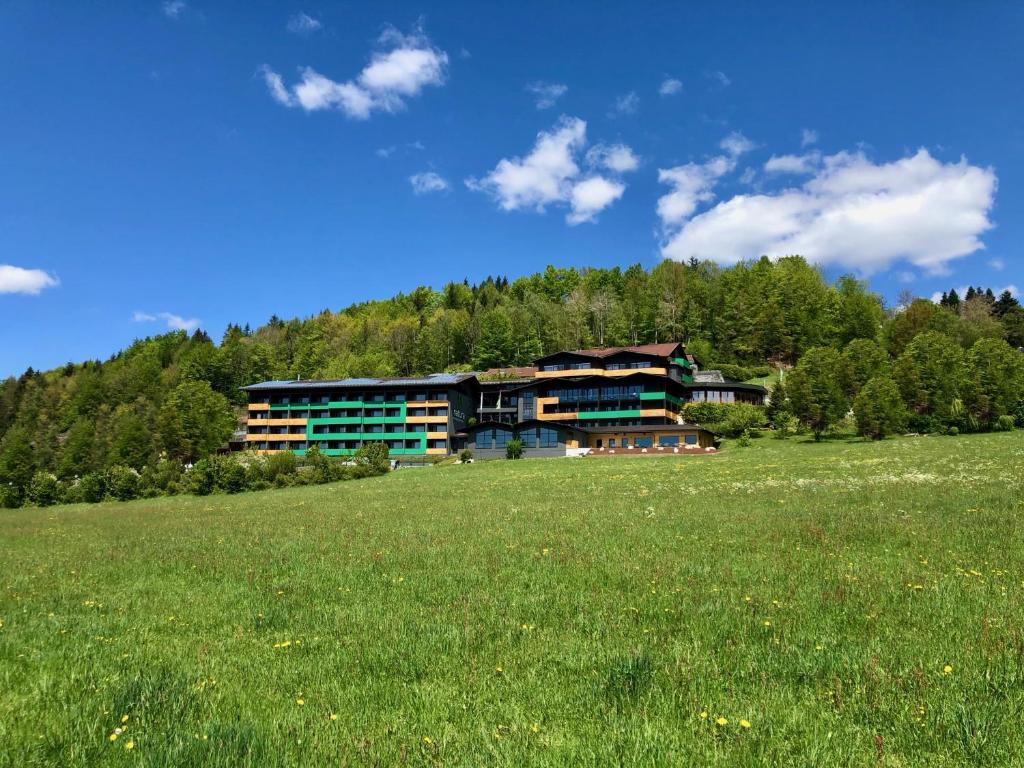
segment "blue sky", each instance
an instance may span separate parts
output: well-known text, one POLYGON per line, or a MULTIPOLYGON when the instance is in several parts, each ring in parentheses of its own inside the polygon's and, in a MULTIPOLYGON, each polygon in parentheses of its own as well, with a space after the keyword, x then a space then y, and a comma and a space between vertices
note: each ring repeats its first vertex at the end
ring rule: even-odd
POLYGON ((552 264, 610 266, 698 255, 729 263, 739 258, 796 251, 822 264, 830 278, 848 271, 865 277, 891 301, 905 287, 924 297, 953 285, 1024 286, 1020 256, 1024 203, 1024 3, 944 2, 871 4, 655 3, 213 3, 206 0, 74 3, 9 0, 0 7, 0 358, 0 376, 108 355, 140 336, 198 323, 217 339, 227 322, 261 324, 271 315, 300 316, 447 280, 528 273, 552 264))

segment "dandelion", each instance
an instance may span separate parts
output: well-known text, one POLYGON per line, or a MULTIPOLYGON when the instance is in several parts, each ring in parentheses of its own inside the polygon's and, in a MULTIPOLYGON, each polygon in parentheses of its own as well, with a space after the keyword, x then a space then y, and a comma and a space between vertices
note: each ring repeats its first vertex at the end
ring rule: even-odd
POLYGON ((768 620, 764 620, 763 625, 766 627, 770 627, 772 626, 772 622, 768 620))
POLYGON ((739 723, 742 728, 747 729, 751 728, 751 724, 748 720, 744 719, 740 719, 739 723))
POLYGON ((424 736, 423 739, 424 744, 428 745, 432 745, 433 744, 433 740, 428 736, 424 736))
POLYGON ((297 698, 295 703, 299 706, 304 706, 305 702, 303 698, 297 698))
POLYGON ((541 729, 539 723, 533 723, 531 727, 531 731, 534 733, 538 733, 541 729))
POLYGON ((706 720, 708 716, 708 712, 706 711, 700 711, 699 716, 702 720, 706 720))
POLYGON ((724 726, 728 724, 728 719, 723 716, 719 716, 715 721, 718 726, 724 726))
POLYGON ((129 720, 129 715, 126 714, 122 716, 121 721, 122 724, 127 723, 129 720))
POLYGON ((502 675, 504 671, 502 666, 496 666, 495 669, 496 674, 501 675, 502 675))
POLYGON ((948 664, 943 667, 943 674, 948 675, 952 673, 953 669, 954 668, 950 665, 948 664))
POLYGON ((128 740, 124 745, 124 749, 128 751, 130 751, 134 748, 135 744, 133 740, 128 740))
POLYGON ((329 717, 331 721, 337 721, 339 716, 335 713, 331 713, 329 717))
POLYGON ((117 740, 119 734, 115 733, 111 733, 108 737, 109 741, 113 742, 117 740))

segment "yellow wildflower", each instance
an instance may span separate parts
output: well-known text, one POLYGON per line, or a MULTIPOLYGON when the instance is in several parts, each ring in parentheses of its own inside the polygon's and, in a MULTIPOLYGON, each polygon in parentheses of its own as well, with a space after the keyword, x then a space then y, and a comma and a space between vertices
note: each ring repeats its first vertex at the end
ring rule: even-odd
POLYGON ((335 713, 331 713, 330 716, 330 720, 333 721, 337 721, 338 717, 339 716, 335 713))
POLYGON ((723 716, 719 716, 715 721, 718 726, 724 726, 728 724, 728 719, 723 716))
POLYGON ((943 673, 947 675, 952 673, 953 669, 954 668, 950 665, 948 664, 943 667, 943 673))
POLYGON ((744 719, 740 719, 739 723, 742 728, 747 729, 751 728, 751 724, 748 720, 744 719))
POLYGON ((708 711, 701 711, 698 716, 702 719, 707 719, 708 715, 708 711))
POLYGON ((129 751, 133 749, 135 745, 134 741, 132 740, 128 740, 125 744, 124 746, 125 750, 129 751))
POLYGON ((108 738, 109 738, 109 741, 113 742, 117 740, 119 734, 115 733, 111 733, 108 738))
POLYGON ((129 715, 125 714, 126 715, 123 715, 121 719, 121 723, 127 723, 129 720, 129 715))
POLYGON ((299 706, 304 706, 305 702, 303 698, 297 698, 295 703, 299 706))

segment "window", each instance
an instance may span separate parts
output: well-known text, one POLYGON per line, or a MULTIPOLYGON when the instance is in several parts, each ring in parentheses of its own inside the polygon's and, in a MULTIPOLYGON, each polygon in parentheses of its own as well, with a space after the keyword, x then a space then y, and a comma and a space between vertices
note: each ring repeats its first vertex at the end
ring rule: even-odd
POLYGON ((623 363, 609 363, 605 365, 607 370, 622 370, 628 368, 627 364, 623 363))
POLYGON ((543 448, 558 447, 558 434, 557 430, 546 428, 538 428, 539 447, 543 448))
POLYGON ((523 419, 530 419, 534 417, 535 393, 531 392, 522 392, 522 407, 523 419))
POLYGON ((391 450, 396 450, 404 448, 404 441, 400 440, 387 440, 387 447, 391 450))
POLYGON ((502 429, 493 429, 494 441, 494 447, 498 449, 502 449, 506 447, 509 439, 510 433, 509 431, 502 429))
POLYGON ((565 366, 560 364, 551 364, 542 366, 541 371, 560 371, 565 370, 565 366))
POLYGON ((629 364, 629 368, 637 369, 650 368, 652 364, 648 361, 643 361, 639 362, 634 362, 629 364))
POLYGON ((570 368, 576 370, 590 369, 592 366, 590 362, 584 362, 580 363, 575 363, 571 364, 570 368))
POLYGON ((428 441, 428 447, 435 449, 447 449, 447 440, 439 439, 428 441))
POLYGON ((698 436, 695 434, 686 434, 684 437, 684 441, 686 445, 693 445, 697 444, 698 440, 698 436))
POLYGON ((412 395, 411 399, 414 401, 427 401, 427 394, 424 392, 417 392, 412 395))
POLYGON ((616 446, 616 439, 614 438, 609 438, 608 443, 608 447, 611 448, 615 448, 616 446))
POLYGON ((493 441, 492 440, 492 432, 489 430, 481 430, 476 436, 475 444, 477 449, 488 449, 492 448, 493 441))
POLYGON ((672 447, 679 445, 679 437, 672 435, 660 435, 659 438, 659 446, 672 447))
POLYGON ((649 437, 637 437, 635 440, 635 447, 640 448, 648 448, 653 447, 653 439, 649 437))
POLYGON ((629 446, 629 438, 625 437, 623 437, 621 441, 621 447, 626 448, 630 447, 629 446))

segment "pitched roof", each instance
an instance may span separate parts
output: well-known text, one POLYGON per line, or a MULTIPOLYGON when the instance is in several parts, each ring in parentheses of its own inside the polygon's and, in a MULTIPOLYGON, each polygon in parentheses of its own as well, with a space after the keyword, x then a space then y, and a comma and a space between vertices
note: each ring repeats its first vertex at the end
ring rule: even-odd
POLYGON ((670 355, 676 348, 680 346, 680 342, 664 342, 666 343, 649 344, 630 346, 609 347, 578 350, 574 350, 573 353, 583 355, 603 358, 621 352, 633 352, 641 354, 664 356, 670 355))

